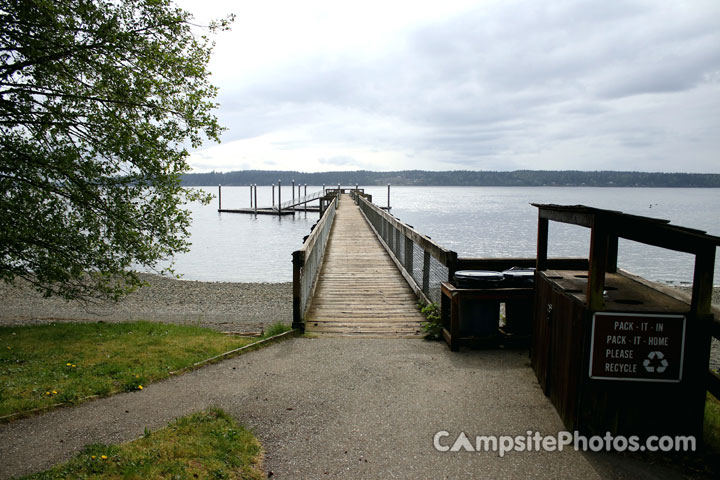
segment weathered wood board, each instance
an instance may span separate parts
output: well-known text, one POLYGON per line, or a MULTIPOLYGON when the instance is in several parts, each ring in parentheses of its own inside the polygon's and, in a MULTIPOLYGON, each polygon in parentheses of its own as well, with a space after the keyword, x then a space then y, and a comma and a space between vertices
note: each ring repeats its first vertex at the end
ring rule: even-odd
POLYGON ((368 225, 357 207, 347 195, 342 195, 333 225, 322 268, 320 272, 314 297, 306 318, 306 331, 315 335, 385 337, 421 337, 420 323, 425 320, 416 307, 417 299, 397 268, 368 225))

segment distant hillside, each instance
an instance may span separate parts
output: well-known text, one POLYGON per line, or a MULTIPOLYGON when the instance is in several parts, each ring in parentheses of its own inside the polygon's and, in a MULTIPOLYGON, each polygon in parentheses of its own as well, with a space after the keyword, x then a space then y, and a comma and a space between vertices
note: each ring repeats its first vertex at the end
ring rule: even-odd
POLYGON ((720 174, 661 173, 608 171, 544 171, 522 170, 509 172, 487 171, 423 171, 419 170, 386 172, 360 171, 326 172, 307 173, 292 171, 245 170, 224 173, 220 172, 185 174, 182 179, 185 186, 213 186, 217 185, 238 186, 253 184, 264 185, 276 184, 279 178, 286 186, 293 180, 298 184, 319 185, 335 185, 340 184, 346 186, 358 184, 362 186, 384 185, 453 186, 583 186, 606 187, 671 187, 720 188, 720 174))

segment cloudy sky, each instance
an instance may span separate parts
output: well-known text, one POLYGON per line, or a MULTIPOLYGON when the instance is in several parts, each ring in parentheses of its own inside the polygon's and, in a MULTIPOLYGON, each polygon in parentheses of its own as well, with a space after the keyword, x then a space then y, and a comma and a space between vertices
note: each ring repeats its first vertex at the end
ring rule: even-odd
POLYGON ((208 143, 190 156, 194 171, 257 169, 316 171, 341 170, 466 169, 477 170, 556 169, 720 172, 720 0, 664 1, 503 0, 499 1, 431 0, 342 1, 338 0, 175 0, 200 21, 236 14, 232 31, 219 34, 211 66, 214 84, 220 88, 218 117, 227 129, 220 145, 208 143))

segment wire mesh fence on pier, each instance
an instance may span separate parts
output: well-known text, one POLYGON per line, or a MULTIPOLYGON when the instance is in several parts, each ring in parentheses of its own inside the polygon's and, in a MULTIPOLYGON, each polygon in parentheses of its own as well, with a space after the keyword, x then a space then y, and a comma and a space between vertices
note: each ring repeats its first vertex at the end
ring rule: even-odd
POLYGON ((404 270, 406 278, 417 293, 421 292, 428 302, 439 303, 441 298, 440 285, 442 281, 448 281, 454 272, 457 260, 456 252, 445 249, 428 238, 381 209, 359 194, 351 192, 352 196, 361 210, 396 261, 404 270))

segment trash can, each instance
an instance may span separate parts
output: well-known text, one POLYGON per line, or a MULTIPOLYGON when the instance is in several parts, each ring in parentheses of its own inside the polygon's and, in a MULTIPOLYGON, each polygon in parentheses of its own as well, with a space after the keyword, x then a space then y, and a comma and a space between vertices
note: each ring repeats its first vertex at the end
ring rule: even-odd
POLYGON ((535 268, 524 268, 514 267, 502 272, 504 278, 503 282, 503 286, 509 288, 532 288, 534 285, 535 268))
MULTIPOLYGON (((504 331, 509 334, 518 335, 530 335, 533 311, 533 301, 530 299, 514 299, 511 301, 507 301, 505 305, 505 322, 504 331)), ((503 287, 510 288, 534 288, 535 269, 531 268, 524 268, 514 267, 502 272, 504 278, 503 287)))
MULTIPOLYGON (((465 299, 460 304, 460 337, 487 337, 496 334, 499 326, 500 301, 496 300, 465 299)), ((504 276, 501 272, 480 270, 463 270, 455 272, 454 276, 456 287, 466 289, 490 289, 503 287, 504 276)))

